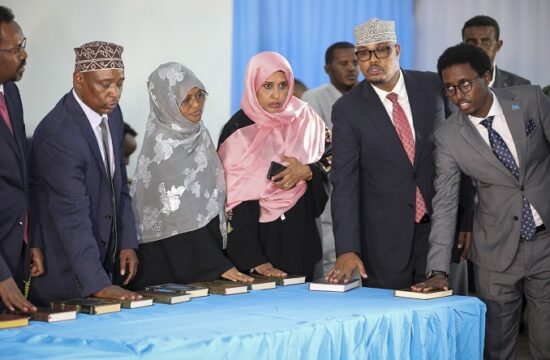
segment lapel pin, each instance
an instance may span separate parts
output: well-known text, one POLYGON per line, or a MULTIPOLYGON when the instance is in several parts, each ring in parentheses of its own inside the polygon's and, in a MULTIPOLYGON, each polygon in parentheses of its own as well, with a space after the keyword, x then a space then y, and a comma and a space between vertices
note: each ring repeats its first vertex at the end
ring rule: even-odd
POLYGON ((512 104, 512 110, 516 111, 520 110, 520 108, 519 104, 512 104))

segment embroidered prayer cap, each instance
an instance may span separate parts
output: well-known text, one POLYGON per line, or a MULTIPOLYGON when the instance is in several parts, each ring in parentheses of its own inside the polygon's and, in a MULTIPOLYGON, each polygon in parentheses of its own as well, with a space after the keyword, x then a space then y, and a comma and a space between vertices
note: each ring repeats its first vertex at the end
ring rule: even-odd
POLYGON ((84 44, 79 47, 74 49, 76 55, 75 64, 75 71, 86 72, 110 69, 117 69, 124 70, 124 65, 121 56, 123 50, 122 46, 111 43, 100 41, 95 41, 84 44))
POLYGON ((395 26, 395 22, 390 20, 381 20, 374 17, 367 22, 356 26, 354 30, 357 47, 383 42, 391 41, 396 42, 395 26))

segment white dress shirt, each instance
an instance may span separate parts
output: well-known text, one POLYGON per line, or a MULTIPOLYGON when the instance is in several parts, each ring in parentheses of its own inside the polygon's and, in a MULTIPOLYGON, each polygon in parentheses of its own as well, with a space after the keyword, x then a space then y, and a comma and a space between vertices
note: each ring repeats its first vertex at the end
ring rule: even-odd
MULTIPOLYGON (((104 164, 106 163, 102 137, 102 131, 100 126, 102 120, 102 116, 93 110, 88 106, 81 100, 73 89, 73 94, 76 100, 84 112, 94 132, 97 142, 104 164)), ((108 132, 110 160, 110 167, 112 176, 114 176, 115 168, 113 145, 109 127, 107 128, 108 132)), ((104 116, 109 117, 106 115, 102 115, 104 116)))
POLYGON ((393 104, 390 100, 385 97, 392 92, 398 94, 398 102, 404 111, 410 126, 412 133, 413 139, 416 141, 415 131, 411 109, 407 93, 403 75, 401 69, 399 73, 399 78, 396 84, 393 89, 389 92, 383 90, 375 86, 371 85, 379 97, 390 118, 393 123, 393 104))

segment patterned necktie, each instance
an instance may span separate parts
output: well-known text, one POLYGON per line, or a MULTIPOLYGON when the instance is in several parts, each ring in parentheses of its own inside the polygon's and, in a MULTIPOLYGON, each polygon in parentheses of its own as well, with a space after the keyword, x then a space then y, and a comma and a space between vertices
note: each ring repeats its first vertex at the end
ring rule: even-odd
MULTIPOLYGON (((415 144, 410 125, 406 115, 404 111, 398 102, 398 95, 395 93, 390 93, 385 97, 392 102, 393 106, 392 114, 394 126, 409 159, 412 165, 414 163, 415 153, 415 144)), ((417 185, 416 190, 416 200, 415 221, 418 223, 427 212, 425 202, 421 193, 417 185)))
POLYGON ((112 257, 111 258, 112 264, 109 264, 109 267, 114 266, 116 260, 116 256, 118 244, 117 231, 117 210, 115 193, 112 178, 110 155, 109 137, 108 124, 108 120, 107 116, 103 116, 100 126, 101 130, 102 138, 102 142, 105 158, 105 166, 106 172, 110 187, 111 193, 112 212, 111 233, 111 238, 109 244, 109 250, 108 250, 112 257))
POLYGON ((5 100, 4 95, 1 91, 0 94, 0 115, 3 119, 10 131, 13 136, 13 129, 12 124, 7 107, 6 101, 5 100))
MULTIPOLYGON (((500 135, 492 127, 494 117, 490 116, 479 123, 488 129, 489 141, 493 152, 498 159, 518 180, 519 178, 519 168, 508 147, 500 135)), ((522 223, 520 233, 521 237, 525 240, 531 240, 534 236, 536 231, 536 227, 530 204, 527 199, 523 195, 522 223)))

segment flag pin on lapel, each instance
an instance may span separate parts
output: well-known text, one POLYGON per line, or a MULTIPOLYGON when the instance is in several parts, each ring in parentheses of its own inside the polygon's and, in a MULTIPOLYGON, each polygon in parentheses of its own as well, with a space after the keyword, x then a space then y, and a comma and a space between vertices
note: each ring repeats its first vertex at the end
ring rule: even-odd
POLYGON ((520 110, 520 108, 519 104, 512 104, 512 110, 516 111, 520 110))

